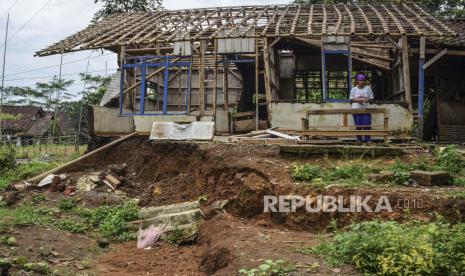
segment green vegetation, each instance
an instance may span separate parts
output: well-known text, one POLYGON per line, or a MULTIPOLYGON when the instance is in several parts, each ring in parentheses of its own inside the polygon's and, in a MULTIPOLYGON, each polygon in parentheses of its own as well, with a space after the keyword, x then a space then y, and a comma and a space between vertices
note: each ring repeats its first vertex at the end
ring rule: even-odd
POLYGON ((301 165, 294 163, 292 169, 291 174, 294 179, 300 181, 310 182, 315 185, 324 185, 336 182, 336 181, 343 180, 345 185, 356 185, 360 184, 368 179, 368 174, 377 171, 377 170, 361 164, 355 164, 355 163, 342 166, 332 167, 327 168, 308 164, 301 165))
POLYGON ((16 161, 16 152, 14 148, 15 147, 7 146, 5 147, 0 147, 0 174, 2 174, 7 171, 13 168, 14 168, 16 161))
POLYGON ((465 224, 450 225, 442 222, 429 223, 413 222, 402 224, 395 222, 385 222, 371 221, 351 225, 346 231, 338 231, 333 240, 311 249, 298 249, 303 253, 311 252, 325 257, 331 265, 353 264, 364 273, 369 274, 398 275, 457 275, 465 273, 465 224))
POLYGON ((85 146, 82 146, 78 152, 75 151, 74 147, 62 145, 41 145, 42 150, 39 150, 39 145, 33 146, 21 147, 20 150, 7 146, 0 146, 0 191, 11 183, 27 179, 31 177, 54 168, 68 161, 79 157, 80 153, 85 152, 85 146), (19 164, 15 166, 16 160, 19 158, 31 158, 31 162, 19 164), (40 156, 45 153, 49 153, 51 161, 42 161, 40 156))
POLYGON ((443 147, 438 147, 433 149, 434 157, 430 160, 426 159, 415 163, 405 163, 398 160, 392 165, 385 167, 371 167, 361 162, 352 162, 342 166, 320 166, 309 164, 301 164, 294 163, 292 167, 291 174, 294 180, 308 182, 315 186, 325 186, 332 183, 343 182, 339 184, 350 186, 370 183, 369 178, 371 174, 386 171, 393 172, 384 180, 388 184, 395 184, 400 185, 410 179, 410 172, 414 170, 437 171, 447 171, 454 179, 454 184, 458 186, 465 186, 465 160, 463 156, 457 149, 458 148, 454 145, 443 147))
POLYGON ((238 271, 240 275, 249 276, 276 276, 287 275, 292 272, 295 271, 295 267, 291 264, 282 260, 265 260, 265 262, 256 268, 248 269, 241 269, 238 271))
POLYGON ((128 226, 128 222, 138 219, 139 207, 132 201, 122 204, 114 206, 103 206, 95 208, 90 208, 80 207, 70 200, 66 199, 59 202, 59 209, 54 209, 42 206, 26 205, 19 206, 14 209, 0 208, 0 231, 8 230, 8 228, 32 225, 49 226, 53 226, 63 230, 78 233, 92 232, 95 231, 100 235, 110 240, 126 241, 135 238, 135 232, 128 226))

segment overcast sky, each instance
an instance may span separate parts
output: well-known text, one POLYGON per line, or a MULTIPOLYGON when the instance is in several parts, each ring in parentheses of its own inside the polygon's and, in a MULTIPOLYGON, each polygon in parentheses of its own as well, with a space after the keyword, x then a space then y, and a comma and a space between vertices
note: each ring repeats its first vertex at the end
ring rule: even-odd
MULTIPOLYGON (((34 52, 50 45, 86 27, 95 12, 99 9, 100 5, 94 4, 94 0, 0 0, 0 56, 3 57, 3 47, 6 25, 6 13, 10 12, 10 23, 8 39, 6 68, 5 73, 5 86, 33 86, 37 81, 46 82, 52 79, 54 75, 58 75, 59 71, 60 55, 45 57, 33 57, 34 52), (51 67, 46 69, 42 67, 51 67)), ((89 72, 102 75, 114 73, 117 66, 116 61, 116 55, 109 52, 93 51, 85 51, 76 53, 64 54, 63 59, 63 78, 76 80, 70 90, 73 94, 77 94, 84 88, 79 79, 79 73, 86 71, 88 56, 90 61, 89 72)), ((163 4, 166 9, 197 8, 219 6, 278 4, 291 2, 280 0, 257 0, 249 1, 227 0, 165 0, 163 4)))

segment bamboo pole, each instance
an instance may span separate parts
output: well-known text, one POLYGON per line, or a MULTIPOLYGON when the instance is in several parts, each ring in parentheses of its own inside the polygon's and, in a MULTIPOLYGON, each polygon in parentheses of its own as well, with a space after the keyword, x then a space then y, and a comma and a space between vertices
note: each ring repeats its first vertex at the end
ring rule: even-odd
POLYGON ((137 135, 138 135, 138 131, 133 133, 129 134, 118 139, 93 151, 82 156, 76 159, 66 163, 53 169, 43 173, 39 175, 28 180, 27 181, 31 183, 38 183, 44 178, 49 175, 57 172, 88 158, 102 151, 137 135))

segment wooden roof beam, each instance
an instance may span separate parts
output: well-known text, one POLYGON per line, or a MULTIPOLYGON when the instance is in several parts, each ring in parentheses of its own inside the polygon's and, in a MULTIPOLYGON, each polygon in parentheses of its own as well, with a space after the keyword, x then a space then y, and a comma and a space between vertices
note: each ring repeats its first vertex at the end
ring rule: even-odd
POLYGON ((299 3, 298 8, 294 17, 291 28, 290 33, 290 34, 292 37, 295 33, 295 31, 298 21, 301 11, 302 6, 299 3))
POLYGON ((313 21, 314 9, 314 5, 312 5, 310 6, 309 21, 308 19, 307 33, 308 35, 312 35, 312 27, 313 21))
POLYGON ((404 3, 403 5, 410 13, 415 15, 415 17, 434 32, 435 32, 441 36, 445 35, 442 32, 436 28, 431 24, 427 21, 421 16, 407 5, 404 3))
POLYGON ((268 21, 266 26, 264 28, 261 34, 261 36, 265 36, 270 26, 271 26, 272 22, 274 22, 278 14, 279 8, 277 5, 275 8, 275 10, 272 16, 268 21))
POLYGON ((335 10, 338 16, 338 19, 334 30, 333 33, 335 36, 338 33, 342 23, 342 15, 340 11, 335 4, 334 6, 333 4, 333 7, 335 10))
POLYGON ((350 20, 350 33, 351 35, 355 34, 355 20, 353 15, 349 8, 348 8, 346 4, 343 5, 345 10, 349 16, 350 20))
POLYGON ((387 24, 380 12, 373 6, 370 4, 367 6, 370 7, 376 15, 380 22, 381 22, 383 30, 385 35, 388 35, 389 33, 389 29, 387 24))
POLYGON ((396 6, 392 4, 391 5, 392 9, 396 11, 403 19, 411 25, 420 36, 423 36, 424 34, 422 30, 416 25, 414 21, 413 21, 408 17, 396 6))
POLYGON ((359 5, 355 4, 356 7, 363 18, 368 29, 368 32, 370 35, 373 34, 373 29, 372 25, 370 21, 366 15, 363 10, 359 5))
POLYGON ((405 35, 406 33, 406 32, 402 25, 399 21, 397 17, 383 4, 381 5, 386 12, 391 18, 394 22, 401 35, 405 35))
POLYGON ((284 19, 288 12, 290 7, 290 5, 288 5, 281 15, 276 25, 275 31, 275 35, 278 36, 280 32, 280 28, 282 23, 284 20, 284 19))

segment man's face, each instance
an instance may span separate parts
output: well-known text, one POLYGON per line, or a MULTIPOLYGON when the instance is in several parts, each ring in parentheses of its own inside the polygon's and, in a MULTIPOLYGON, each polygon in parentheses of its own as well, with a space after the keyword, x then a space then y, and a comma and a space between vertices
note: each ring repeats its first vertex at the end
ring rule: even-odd
POLYGON ((365 86, 365 80, 359 79, 357 81, 357 85, 360 86, 365 86))

